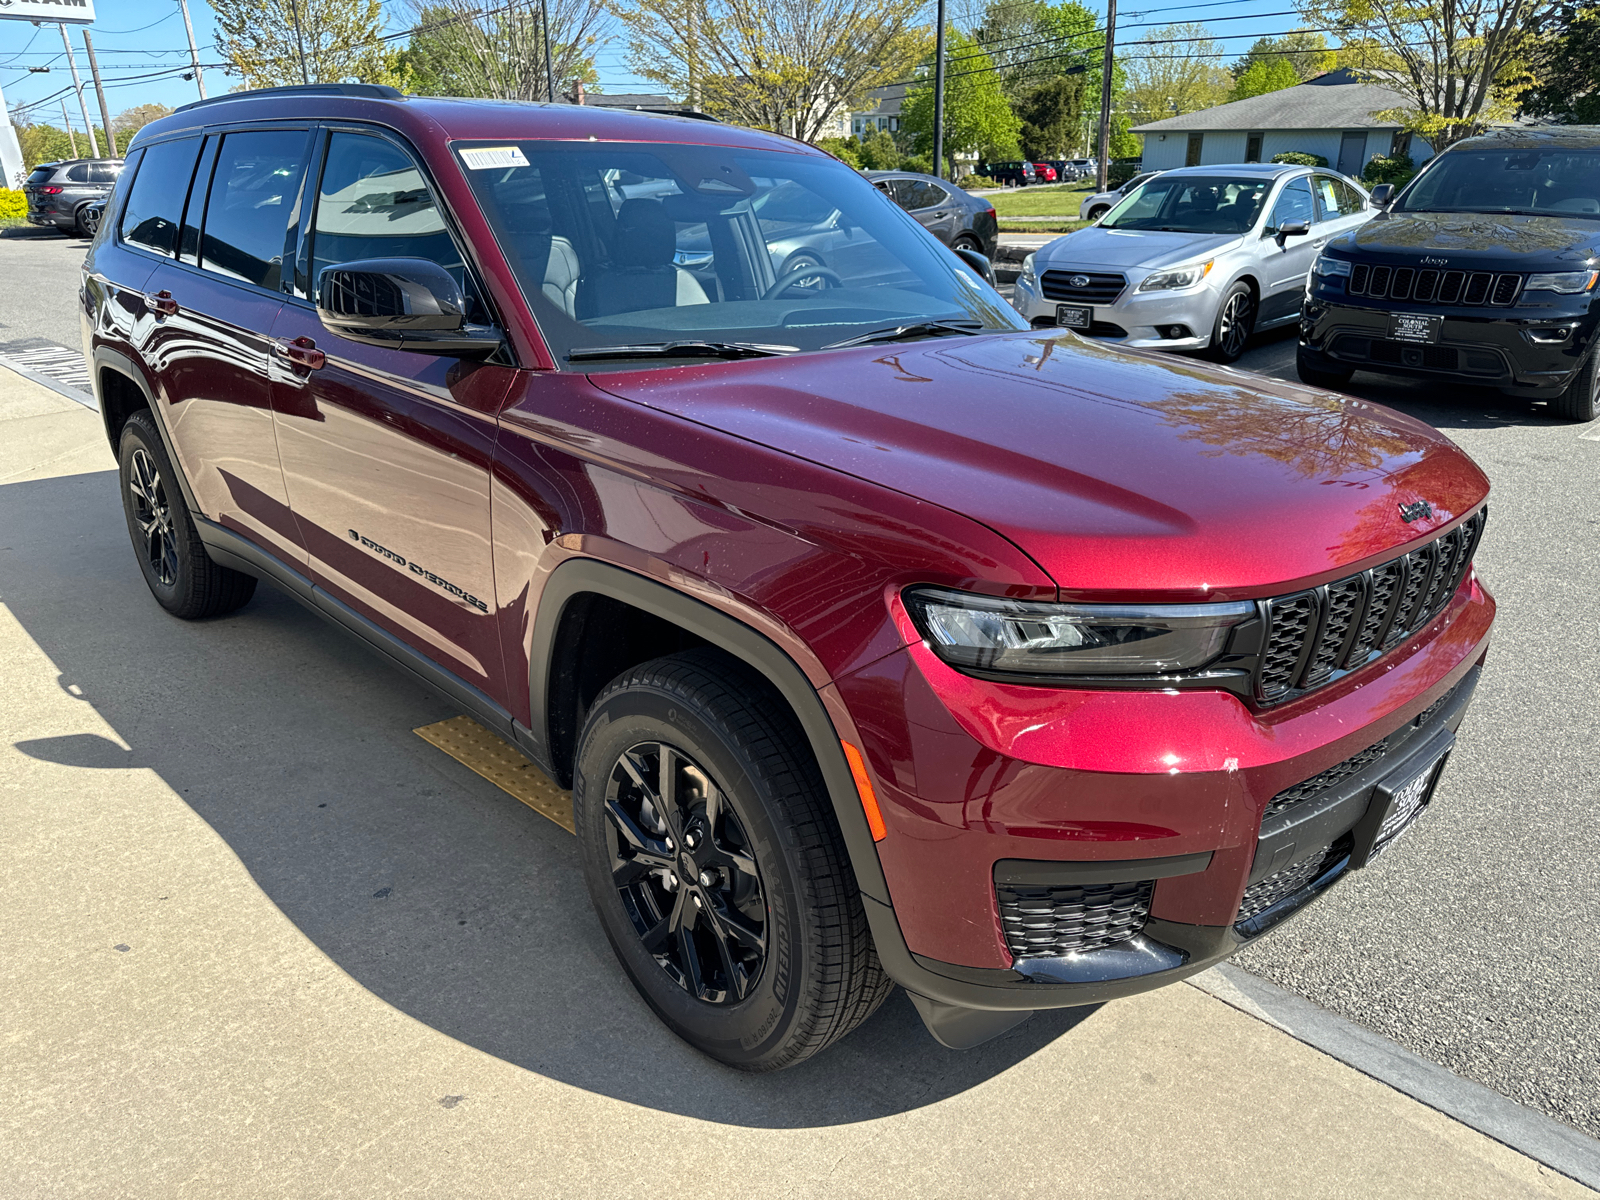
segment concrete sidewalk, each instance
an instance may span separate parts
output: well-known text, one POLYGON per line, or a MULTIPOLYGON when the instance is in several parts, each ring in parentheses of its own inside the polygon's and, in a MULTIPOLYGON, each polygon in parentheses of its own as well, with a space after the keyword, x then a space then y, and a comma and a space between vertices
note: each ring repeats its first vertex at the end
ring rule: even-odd
POLYGON ((98 414, 0 370, 0 955, 0 1194, 32 1197, 455 1196, 1067 1196, 1528 1197, 1593 1195, 1587 1189, 1200 990, 1184 985, 1094 1009, 1042 1015, 981 1050, 956 1055, 933 1044, 900 994, 853 1036, 801 1069, 753 1079, 717 1067, 671 1038, 625 983, 587 906, 570 836, 410 733, 453 711, 271 589, 225 620, 184 625, 151 602, 130 551, 98 414))

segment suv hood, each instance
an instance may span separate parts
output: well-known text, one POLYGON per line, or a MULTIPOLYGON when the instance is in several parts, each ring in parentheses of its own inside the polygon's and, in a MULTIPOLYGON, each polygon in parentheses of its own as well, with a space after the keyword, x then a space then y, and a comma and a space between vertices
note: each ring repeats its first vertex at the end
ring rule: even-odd
POLYGON ((1420 256, 1429 256, 1429 266, 1530 271, 1577 269, 1600 252, 1600 218, 1587 219, 1503 214, 1449 213, 1383 213, 1331 244, 1336 252, 1349 252, 1375 260, 1415 264, 1420 256))
POLYGON ((1092 226, 1067 235, 1039 250, 1036 262, 1039 270, 1063 267, 1093 267, 1158 269, 1216 255, 1236 248, 1243 240, 1236 234, 1214 235, 1153 231, 1108 229, 1092 226))
POLYGON ((1457 446, 1426 425, 1380 406, 1152 353, 1119 350, 1055 331, 956 338, 691 367, 595 374, 591 381, 609 392, 822 464, 968 516, 1005 536, 1041 564, 1068 598, 1192 600, 1266 596, 1382 560, 1471 510, 1488 493, 1487 479, 1457 446), (1399 505, 1425 499, 1434 515, 1409 525, 1401 519, 1399 505))

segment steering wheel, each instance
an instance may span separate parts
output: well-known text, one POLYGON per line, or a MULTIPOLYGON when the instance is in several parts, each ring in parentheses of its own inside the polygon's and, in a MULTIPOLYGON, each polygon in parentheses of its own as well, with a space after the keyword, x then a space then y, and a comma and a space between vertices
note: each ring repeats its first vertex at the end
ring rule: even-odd
POLYGON ((816 278, 831 281, 836 286, 843 287, 842 278, 834 271, 819 264, 808 264, 802 262, 783 276, 761 295, 761 300, 769 300, 779 297, 802 280, 816 278))

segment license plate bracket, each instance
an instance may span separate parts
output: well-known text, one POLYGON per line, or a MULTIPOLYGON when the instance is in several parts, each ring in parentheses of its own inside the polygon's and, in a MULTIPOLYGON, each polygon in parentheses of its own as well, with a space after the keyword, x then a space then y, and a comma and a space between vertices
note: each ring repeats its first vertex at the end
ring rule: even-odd
POLYGON ((1431 314, 1391 313, 1389 324, 1389 337, 1394 340, 1417 343, 1438 343, 1443 317, 1431 314))
POLYGON ((1094 310, 1090 307, 1060 304, 1056 308, 1056 322, 1058 326, 1071 329, 1087 330, 1092 327, 1094 310))
POLYGON ((1352 831, 1351 868, 1366 866, 1384 852, 1426 812, 1454 745, 1454 734, 1442 728, 1423 748, 1376 785, 1366 813, 1352 831))

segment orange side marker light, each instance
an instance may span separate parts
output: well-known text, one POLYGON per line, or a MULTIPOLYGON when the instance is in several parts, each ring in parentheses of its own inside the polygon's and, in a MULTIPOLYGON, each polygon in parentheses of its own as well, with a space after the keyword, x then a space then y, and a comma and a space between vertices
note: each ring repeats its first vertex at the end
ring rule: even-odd
POLYGON ((859 793, 862 806, 868 822, 872 837, 875 842, 882 841, 887 835, 887 829, 862 755, 859 749, 847 742, 841 741, 842 746, 859 793))

